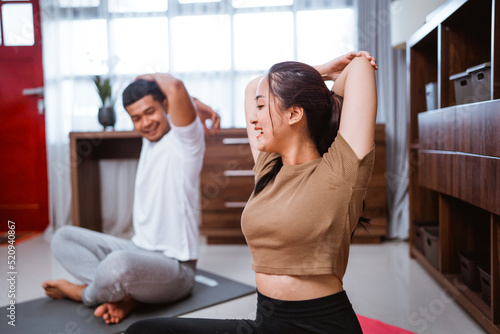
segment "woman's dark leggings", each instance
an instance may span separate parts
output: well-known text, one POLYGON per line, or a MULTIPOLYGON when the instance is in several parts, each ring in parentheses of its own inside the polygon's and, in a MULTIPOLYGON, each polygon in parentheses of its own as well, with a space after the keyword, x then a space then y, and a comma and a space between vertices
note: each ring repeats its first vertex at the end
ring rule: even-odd
POLYGON ((289 334, 312 333, 346 333, 353 334, 363 333, 357 318, 345 291, 343 291, 332 295, 316 299, 300 301, 284 301, 271 298, 258 293, 258 300, 256 320, 228 320, 181 318, 158 318, 139 321, 133 324, 126 330, 125 334, 233 334, 289 334))

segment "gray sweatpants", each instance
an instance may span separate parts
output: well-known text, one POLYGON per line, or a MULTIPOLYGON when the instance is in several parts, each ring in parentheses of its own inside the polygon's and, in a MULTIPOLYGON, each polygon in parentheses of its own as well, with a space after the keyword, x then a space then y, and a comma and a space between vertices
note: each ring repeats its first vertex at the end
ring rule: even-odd
POLYGON ((82 299, 85 305, 96 305, 105 302, 116 302, 122 300, 127 294, 137 301, 147 303, 161 303, 172 302, 186 296, 193 290, 196 267, 194 261, 183 262, 167 257, 161 252, 150 251, 137 247, 132 241, 74 226, 63 226, 57 230, 51 242, 52 251, 55 257, 67 271, 88 286, 83 290, 82 299))

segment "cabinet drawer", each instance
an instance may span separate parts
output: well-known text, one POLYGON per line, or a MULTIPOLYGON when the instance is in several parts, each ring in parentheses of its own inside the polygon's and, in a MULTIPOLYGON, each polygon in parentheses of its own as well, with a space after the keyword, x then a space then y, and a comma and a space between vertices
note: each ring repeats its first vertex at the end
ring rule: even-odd
POLYGON ((421 148, 426 149, 451 151, 455 151, 455 107, 452 107, 436 111, 423 112, 418 114, 419 143, 421 148))
POLYGON ((424 112, 418 114, 419 143, 421 149, 451 151, 455 151, 472 154, 496 157, 500 157, 500 110, 498 110, 498 101, 490 101, 486 102, 456 106, 434 111, 424 112))
POLYGON ((216 179, 207 176, 204 183, 202 180, 201 192, 202 198, 202 210, 223 209, 229 207, 234 207, 234 204, 227 204, 230 203, 235 203, 246 202, 252 193, 254 185, 254 178, 249 176, 241 177, 231 177, 216 179))
POLYGON ((494 157, 500 157, 500 119, 499 100, 467 105, 456 106, 456 143, 457 151, 461 152, 494 157))
POLYGON ((455 153, 449 153, 441 151, 437 151, 419 150, 418 159, 419 168, 413 171, 414 173, 418 173, 418 181, 420 185, 435 191, 451 195, 457 190, 452 188, 456 185, 456 173, 453 164, 456 157, 455 153))
POLYGON ((457 183, 453 196, 498 215, 500 214, 500 158, 463 154, 457 154, 455 158, 454 165, 457 183))
POLYGON ((254 184, 254 176, 253 169, 254 163, 247 137, 246 129, 222 129, 217 135, 206 137, 206 149, 200 187, 201 195, 202 220, 201 233, 206 236, 209 243, 240 243, 244 241, 240 225, 242 211, 253 190, 254 184))
POLYGON ((224 210, 206 210, 202 212, 203 226, 204 229, 215 228, 234 228, 241 229, 241 216, 243 209, 241 208, 228 208, 224 210))
POLYGON ((231 170, 250 170, 253 168, 254 162, 245 129, 227 129, 225 130, 221 130, 217 135, 206 138, 206 148, 203 171, 206 172, 210 171, 231 170))
POLYGON ((419 185, 444 194, 450 195, 484 209, 500 215, 500 177, 487 178, 486 175, 500 175, 500 158, 482 156, 467 154, 420 150, 419 153, 419 165, 418 174, 419 185))

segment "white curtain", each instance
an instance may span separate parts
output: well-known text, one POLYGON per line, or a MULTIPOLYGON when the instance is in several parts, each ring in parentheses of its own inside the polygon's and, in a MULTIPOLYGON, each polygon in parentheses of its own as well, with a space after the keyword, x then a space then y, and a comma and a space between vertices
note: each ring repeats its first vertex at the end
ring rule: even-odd
POLYGON ((390 0, 358 0, 358 48, 370 51, 376 58, 379 65, 379 71, 377 71, 377 83, 379 104, 377 122, 386 124, 386 176, 388 211, 388 234, 388 238, 407 239, 409 231, 408 170, 408 155, 407 124, 408 118, 406 93, 406 51, 391 48, 390 0))
MULTIPOLYGON (((97 112, 100 102, 92 83, 92 75, 104 75, 110 77, 117 97, 115 107, 117 115, 115 130, 130 130, 134 127, 121 104, 120 93, 138 74, 160 71, 173 73, 184 81, 191 95, 198 97, 220 113, 223 127, 244 127, 243 97, 245 84, 277 61, 296 60, 312 64, 321 63, 355 48, 356 18, 353 0, 267 0, 263 1, 245 0, 40 0, 42 19, 43 52, 45 87, 47 147, 48 151, 51 225, 47 231, 48 236, 60 226, 71 223, 71 192, 69 154, 69 132, 74 131, 102 131, 97 119, 97 112)), ((100 164, 101 175, 102 223, 104 232, 122 236, 131 236, 131 211, 133 195, 133 185, 137 161, 118 161, 102 160, 100 164)))
MULTIPOLYGON (((100 55, 99 48, 108 46, 99 43, 103 38, 92 38, 103 32, 90 30, 86 28, 100 28, 102 22, 88 24, 88 10, 76 11, 69 1, 42 0, 40 2, 42 17, 43 56, 46 114, 46 136, 49 167, 50 219, 51 223, 45 233, 49 237, 57 227, 67 224, 72 224, 71 209, 71 176, 69 144, 69 132, 74 131, 101 131, 102 127, 97 120, 97 112, 100 102, 92 84, 91 74, 104 74, 102 68, 110 67, 105 53, 100 55), (94 47, 87 47, 95 43, 94 47), (65 2, 68 6, 62 7, 65 2)), ((131 205, 133 193, 133 186, 137 160, 100 160, 102 211, 102 226, 104 232, 119 236, 131 237, 131 205)), ((124 110, 118 107, 115 130, 132 130, 132 125, 124 110)), ((79 1, 80 4, 91 5, 91 2, 79 1)), ((121 83, 117 82, 116 86, 120 87, 121 83)))

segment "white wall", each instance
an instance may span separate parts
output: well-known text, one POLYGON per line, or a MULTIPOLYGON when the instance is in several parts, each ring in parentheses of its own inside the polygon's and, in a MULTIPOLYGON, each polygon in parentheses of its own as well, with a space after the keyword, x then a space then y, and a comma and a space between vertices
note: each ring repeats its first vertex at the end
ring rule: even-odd
POLYGON ((391 46, 398 48, 406 48, 406 40, 426 22, 426 16, 428 15, 447 1, 445 0, 393 0, 390 7, 391 15, 391 46))

